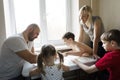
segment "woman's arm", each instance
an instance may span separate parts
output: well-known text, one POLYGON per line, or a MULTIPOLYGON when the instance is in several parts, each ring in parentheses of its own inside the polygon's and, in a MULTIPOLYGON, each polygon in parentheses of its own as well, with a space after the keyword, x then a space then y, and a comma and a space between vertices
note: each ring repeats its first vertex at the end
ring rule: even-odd
POLYGON ((80 32, 79 30, 80 34, 79 32, 79 38, 78 42, 83 42, 84 32, 82 25, 80 23, 80 32))
POLYGON ((101 20, 100 19, 96 19, 96 21, 94 23, 94 33, 93 46, 93 55, 97 55, 98 45, 99 40, 100 42, 100 32, 102 27, 101 26, 101 20))
POLYGON ((97 67, 94 65, 88 66, 82 63, 76 59, 72 61, 76 64, 82 69, 86 72, 88 73, 92 73, 98 71, 97 67))

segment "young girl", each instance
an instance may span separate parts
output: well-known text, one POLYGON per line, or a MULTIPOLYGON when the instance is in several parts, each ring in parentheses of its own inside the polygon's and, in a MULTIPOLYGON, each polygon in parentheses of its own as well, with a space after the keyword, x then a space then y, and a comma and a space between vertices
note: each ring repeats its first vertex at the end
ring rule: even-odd
POLYGON ((62 64, 63 60, 63 56, 62 55, 58 53, 59 59, 60 59, 60 63, 59 64, 55 64, 56 56, 57 58, 57 53, 54 47, 55 46, 49 45, 45 45, 43 46, 42 47, 41 52, 38 56, 37 63, 37 68, 33 70, 29 73, 31 77, 32 76, 37 75, 37 74, 41 74, 42 76, 42 80, 64 80, 63 75, 62 77, 62 72, 65 71, 69 71, 69 67, 66 66, 62 64))
POLYGON ((99 70, 101 71, 105 69, 107 69, 110 75, 109 78, 109 80, 120 80, 120 64, 119 66, 120 62, 120 31, 115 29, 111 30, 102 34, 101 39, 101 40, 103 44, 103 48, 107 51, 108 51, 100 60, 93 65, 91 66, 87 66, 83 64, 77 60, 72 61, 75 63, 82 69, 89 73, 91 73, 95 72, 99 70))

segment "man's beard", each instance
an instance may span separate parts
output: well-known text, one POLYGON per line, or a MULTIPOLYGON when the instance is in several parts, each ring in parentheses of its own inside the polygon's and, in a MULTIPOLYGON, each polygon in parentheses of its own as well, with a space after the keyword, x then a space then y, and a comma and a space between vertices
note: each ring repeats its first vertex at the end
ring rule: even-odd
POLYGON ((34 40, 32 32, 31 31, 28 35, 28 39, 29 41, 33 41, 34 40))
POLYGON ((30 37, 28 39, 29 41, 33 41, 35 39, 30 37))

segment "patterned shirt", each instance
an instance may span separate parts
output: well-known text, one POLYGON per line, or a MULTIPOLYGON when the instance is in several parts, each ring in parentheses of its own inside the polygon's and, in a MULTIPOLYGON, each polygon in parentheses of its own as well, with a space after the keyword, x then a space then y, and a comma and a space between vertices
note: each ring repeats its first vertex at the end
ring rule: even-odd
POLYGON ((41 74, 42 76, 42 80, 64 80, 63 75, 63 70, 62 69, 58 69, 58 65, 55 65, 51 66, 45 66, 44 71, 45 71, 45 75, 41 74))

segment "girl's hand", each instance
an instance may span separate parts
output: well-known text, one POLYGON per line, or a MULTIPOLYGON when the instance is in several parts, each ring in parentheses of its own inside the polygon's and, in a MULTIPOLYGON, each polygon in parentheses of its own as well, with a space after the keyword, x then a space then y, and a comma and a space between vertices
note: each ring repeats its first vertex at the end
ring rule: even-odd
POLYGON ((62 53, 62 55, 66 57, 67 55, 68 57, 68 53, 66 52, 62 53))

